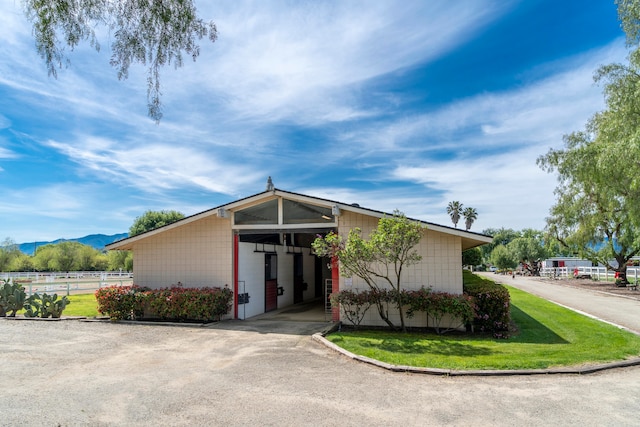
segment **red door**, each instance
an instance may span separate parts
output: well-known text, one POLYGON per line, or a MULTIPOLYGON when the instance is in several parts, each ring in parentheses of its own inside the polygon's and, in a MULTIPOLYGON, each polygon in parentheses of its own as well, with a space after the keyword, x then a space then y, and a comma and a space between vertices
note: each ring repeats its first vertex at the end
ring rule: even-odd
POLYGON ((277 309, 277 296, 278 291, 277 276, 277 254, 265 254, 265 312, 271 311, 277 309))

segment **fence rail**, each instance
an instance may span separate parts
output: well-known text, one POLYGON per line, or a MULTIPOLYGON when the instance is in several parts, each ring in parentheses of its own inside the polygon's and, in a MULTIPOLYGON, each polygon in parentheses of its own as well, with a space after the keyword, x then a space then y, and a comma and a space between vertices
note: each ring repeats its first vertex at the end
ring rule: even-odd
POLYGON ((132 275, 127 272, 99 272, 92 271, 88 272, 71 272, 67 273, 61 272, 20 272, 0 273, 0 279, 9 280, 22 283, 26 292, 30 297, 33 293, 66 293, 66 295, 84 293, 88 293, 104 287, 113 286, 123 286, 132 284, 132 275))
MULTIPOLYGON (((604 267, 547 267, 540 270, 541 276, 551 278, 566 278, 574 276, 574 270, 578 269, 578 275, 590 275, 594 280, 613 281, 615 277, 615 272, 607 269, 604 267)), ((640 267, 627 267, 627 279, 634 283, 640 279, 640 267)))
POLYGON ((5 279, 32 280, 36 281, 47 280, 54 281, 57 279, 75 279, 98 278, 102 280, 106 280, 110 278, 124 278, 131 277, 131 273, 126 271, 75 271, 73 272, 6 272, 0 273, 0 278, 5 279))

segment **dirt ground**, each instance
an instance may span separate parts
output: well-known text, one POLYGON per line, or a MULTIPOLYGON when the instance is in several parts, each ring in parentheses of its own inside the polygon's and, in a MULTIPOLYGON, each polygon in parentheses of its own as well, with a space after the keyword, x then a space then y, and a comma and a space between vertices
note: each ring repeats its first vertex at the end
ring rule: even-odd
POLYGON ((640 369, 633 367, 600 372, 589 375, 547 375, 500 377, 452 377, 392 372, 350 360, 310 339, 310 334, 325 327, 324 323, 265 320, 223 322, 205 327, 147 325, 103 322, 57 321, 21 321, 0 319, 0 361, 3 391, 0 400, 0 426, 266 426, 372 426, 568 426, 637 426, 640 409, 637 393, 640 382, 640 369))

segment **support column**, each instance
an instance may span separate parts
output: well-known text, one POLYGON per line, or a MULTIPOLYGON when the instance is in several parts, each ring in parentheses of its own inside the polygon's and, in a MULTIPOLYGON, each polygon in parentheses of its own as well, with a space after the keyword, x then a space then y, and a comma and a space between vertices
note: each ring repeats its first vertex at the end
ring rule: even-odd
POLYGON ((239 253, 239 236, 236 232, 233 235, 233 281, 234 303, 234 311, 233 318, 238 320, 238 292, 239 286, 238 281, 239 261, 238 257, 239 253))
MULTIPOLYGON (((332 289, 332 293, 335 293, 339 291, 339 280, 340 276, 339 271, 339 265, 338 258, 334 256, 331 260, 332 289)), ((337 307, 332 305, 332 321, 336 322, 340 320, 340 308, 338 305, 337 307)))

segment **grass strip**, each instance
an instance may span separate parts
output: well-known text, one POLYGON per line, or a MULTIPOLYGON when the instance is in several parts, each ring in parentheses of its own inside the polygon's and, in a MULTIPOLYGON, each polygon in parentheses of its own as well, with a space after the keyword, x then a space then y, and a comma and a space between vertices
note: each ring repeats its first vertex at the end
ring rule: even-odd
MULTIPOLYGON (((63 311, 62 316, 70 316, 95 317, 100 315, 97 309, 98 305, 94 293, 88 294, 76 294, 68 296, 70 303, 63 311)), ((19 310, 16 314, 24 314, 24 310, 19 310)), ((58 293, 59 298, 60 297, 64 296, 64 293, 58 293)))
POLYGON ((564 366, 573 366, 623 360, 640 354, 640 336, 577 313, 520 290, 507 286, 511 296, 511 316, 519 330, 509 339, 498 339, 478 334, 462 334, 440 335, 433 333, 395 333, 390 331, 376 330, 345 331, 328 335, 327 339, 353 353, 397 365, 461 370, 466 369, 540 369, 564 366))
POLYGON ((95 317, 100 315, 97 309, 98 305, 94 293, 84 294, 71 295, 69 296, 70 304, 65 309, 62 316, 74 316, 95 317))

